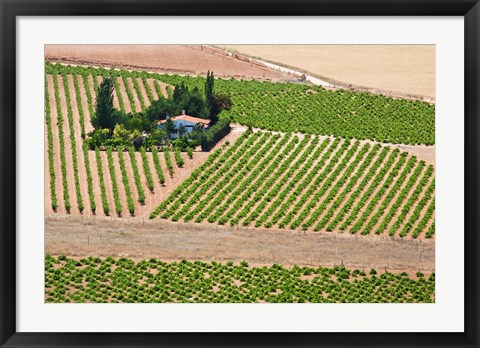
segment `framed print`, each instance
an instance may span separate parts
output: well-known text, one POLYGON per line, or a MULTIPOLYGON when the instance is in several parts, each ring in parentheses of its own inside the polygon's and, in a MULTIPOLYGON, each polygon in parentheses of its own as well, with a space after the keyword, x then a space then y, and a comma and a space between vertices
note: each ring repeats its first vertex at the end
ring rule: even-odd
POLYGON ((2 2, 1 119, 2 141, 1 326, 1 347, 67 346, 365 346, 369 345, 478 347, 478 116, 479 6, 477 2, 348 2, 225 2, 156 1, 141 3, 110 1, 92 5, 85 1, 57 2, 2 2))

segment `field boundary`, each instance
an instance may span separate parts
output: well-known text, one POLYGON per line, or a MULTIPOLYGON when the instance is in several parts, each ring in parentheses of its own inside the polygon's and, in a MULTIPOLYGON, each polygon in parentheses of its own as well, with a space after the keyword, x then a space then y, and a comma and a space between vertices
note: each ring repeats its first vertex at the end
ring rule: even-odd
POLYGON ((323 232, 307 232, 265 229, 252 229, 240 227, 221 226, 205 223, 180 223, 162 220, 140 220, 96 217, 92 218, 77 216, 50 216, 45 218, 45 252, 54 255, 64 254, 72 257, 93 256, 110 256, 146 259, 153 257, 168 260, 209 260, 238 262, 245 260, 254 264, 273 264, 313 266, 344 266, 350 268, 364 269, 371 268, 405 271, 412 273, 419 271, 431 272, 435 270, 435 240, 411 240, 386 236, 363 236, 323 232))

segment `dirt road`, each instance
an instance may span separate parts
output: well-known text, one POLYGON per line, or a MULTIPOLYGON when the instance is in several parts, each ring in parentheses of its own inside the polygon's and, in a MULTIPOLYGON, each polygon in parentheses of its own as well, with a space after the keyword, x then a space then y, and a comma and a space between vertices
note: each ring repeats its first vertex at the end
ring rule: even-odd
POLYGON ((45 229, 45 252, 56 255, 63 254, 73 257, 108 256, 138 258, 147 258, 154 257, 166 260, 178 260, 185 259, 196 260, 239 261, 244 260, 257 264, 309 265, 324 266, 343 265, 354 268, 372 268, 412 272, 420 270, 428 272, 435 270, 435 240, 409 240, 393 239, 387 236, 359 236, 347 234, 309 233, 274 230, 263 230, 201 224, 180 224, 162 220, 148 220, 142 221, 100 217, 90 218, 75 216, 53 216, 46 218, 45 229))

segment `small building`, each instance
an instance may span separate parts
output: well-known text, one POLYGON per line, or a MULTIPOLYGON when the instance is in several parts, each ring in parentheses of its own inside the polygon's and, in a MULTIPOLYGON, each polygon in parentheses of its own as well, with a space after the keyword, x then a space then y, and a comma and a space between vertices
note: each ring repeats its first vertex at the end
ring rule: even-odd
MULTIPOLYGON (((185 127, 186 133, 191 133, 197 125, 201 125, 206 130, 210 125, 210 120, 186 115, 183 110, 181 115, 171 117, 175 130, 169 134, 169 138, 175 139, 179 137, 179 130, 181 126, 185 127)), ((157 126, 159 128, 163 127, 163 126, 169 118, 169 116, 164 120, 158 121, 157 126)))

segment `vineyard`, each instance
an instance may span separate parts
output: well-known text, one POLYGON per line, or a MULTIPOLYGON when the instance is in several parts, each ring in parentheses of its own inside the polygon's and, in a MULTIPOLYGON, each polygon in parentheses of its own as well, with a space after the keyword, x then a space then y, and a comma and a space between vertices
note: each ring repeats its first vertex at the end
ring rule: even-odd
POLYGON ((126 258, 118 259, 110 258, 102 259, 92 257, 76 260, 61 256, 57 258, 47 255, 45 259, 45 294, 46 302, 148 303, 170 302, 185 303, 197 302, 202 303, 254 303, 259 302, 282 303, 366 303, 431 303, 435 301, 435 273, 427 277, 419 271, 410 277, 407 273, 395 274, 387 272, 378 275, 376 270, 349 270, 343 267, 324 268, 320 267, 301 267, 295 266, 288 268, 278 265, 258 267, 251 267, 244 261, 237 265, 232 262, 223 264, 213 261, 209 263, 198 261, 190 262, 186 261, 166 263, 156 259, 144 260, 137 262, 126 258))
POLYGON ((216 150, 202 166, 196 170, 160 204, 150 217, 197 223, 204 222, 255 227, 326 231, 334 231, 365 234, 382 234, 431 238, 434 234, 434 167, 409 154, 390 147, 356 141, 307 136, 273 134, 269 132, 246 132, 230 147, 216 150))
MULTIPOLYGON (((168 152, 151 152, 141 147, 139 152, 131 148, 110 148, 89 150, 83 141, 87 133, 93 129, 90 120, 95 108, 95 89, 103 78, 96 74, 92 75, 90 70, 81 68, 75 70, 47 64, 47 72, 45 80, 45 107, 46 141, 48 164, 46 203, 46 212, 57 212, 77 214, 94 214, 102 216, 147 216, 189 172, 206 158, 205 153, 196 153, 189 156, 185 153, 175 152, 175 161, 172 161, 168 152)), ((130 73, 118 72, 114 80, 115 86, 114 105, 128 112, 132 110, 142 111, 161 94, 167 95, 167 88, 165 84, 144 75, 131 78, 130 73)))
MULTIPOLYGON (((231 96, 233 106, 230 111, 223 111, 221 115, 241 124, 272 131, 327 135, 344 138, 367 139, 385 143, 434 145, 435 141, 435 106, 425 102, 396 99, 379 95, 374 95, 343 90, 329 91, 320 87, 291 83, 273 83, 267 82, 218 79, 215 84, 217 92, 231 96)), ((202 91, 206 80, 201 77, 194 77, 141 72, 63 66, 47 63, 46 67, 47 73, 61 73, 82 75, 122 77, 115 82, 121 87, 126 86, 126 92, 118 94, 118 106, 127 112, 131 110, 130 105, 136 105, 135 111, 143 111, 148 103, 149 94, 142 92, 140 80, 163 81, 161 85, 166 91, 165 84, 173 85, 183 83, 190 87, 197 87, 202 91)), ((153 87, 158 94, 160 86, 157 81, 153 87)))

